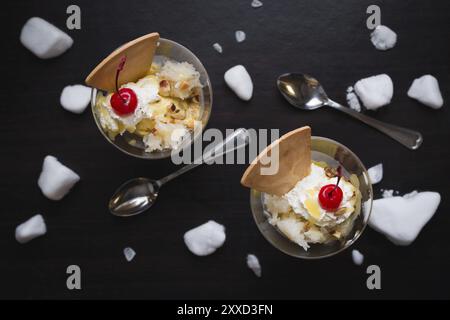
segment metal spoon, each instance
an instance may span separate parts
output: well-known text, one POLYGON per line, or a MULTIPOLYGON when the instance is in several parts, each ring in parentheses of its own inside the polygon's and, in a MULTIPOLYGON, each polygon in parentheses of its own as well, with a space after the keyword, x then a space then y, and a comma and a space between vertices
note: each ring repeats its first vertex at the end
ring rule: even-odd
POLYGON ((347 114, 382 132, 400 143, 410 149, 415 150, 419 148, 423 141, 421 133, 408 129, 382 122, 343 106, 329 98, 318 81, 312 77, 304 74, 296 73, 289 73, 279 76, 277 82, 277 87, 290 104, 297 108, 305 110, 313 110, 325 106, 331 107, 347 114))
POLYGON ((160 188, 166 183, 200 165, 206 162, 208 163, 218 157, 246 146, 250 140, 250 133, 245 129, 241 128, 236 130, 223 141, 209 151, 205 152, 201 159, 183 167, 177 171, 165 177, 158 180, 154 180, 146 178, 136 178, 128 181, 121 185, 111 198, 109 202, 109 209, 112 214, 116 216, 125 217, 133 216, 141 213, 149 209, 155 202, 159 193, 160 188))

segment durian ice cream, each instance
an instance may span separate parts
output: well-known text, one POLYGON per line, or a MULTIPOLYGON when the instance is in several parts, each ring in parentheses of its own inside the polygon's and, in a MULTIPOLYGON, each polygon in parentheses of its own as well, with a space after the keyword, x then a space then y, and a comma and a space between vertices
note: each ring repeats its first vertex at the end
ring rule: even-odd
POLYGON ((199 125, 200 111, 200 94, 201 90, 200 75, 191 64, 184 62, 178 62, 169 60, 161 65, 157 64, 152 65, 146 76, 137 81, 124 84, 119 88, 131 88, 136 94, 138 103, 133 113, 125 115, 120 115, 115 112, 110 103, 112 93, 105 95, 98 95, 95 110, 101 126, 111 139, 126 132, 133 134, 142 140, 147 152, 169 149, 177 149, 186 137, 193 131, 195 126, 199 125))
POLYGON ((354 219, 358 216, 360 208, 360 201, 361 197, 356 177, 352 176, 348 179, 342 177, 339 182, 339 186, 343 192, 343 198, 337 210, 333 211, 328 211, 322 208, 318 200, 319 191, 323 186, 337 183, 337 175, 336 170, 323 163, 312 162, 311 166, 311 171, 309 175, 299 181, 292 190, 280 197, 274 195, 264 194, 264 202, 266 211, 269 215, 269 222, 274 226, 289 239, 307 250, 311 243, 326 243, 335 240, 343 239, 348 235, 352 228, 354 219))

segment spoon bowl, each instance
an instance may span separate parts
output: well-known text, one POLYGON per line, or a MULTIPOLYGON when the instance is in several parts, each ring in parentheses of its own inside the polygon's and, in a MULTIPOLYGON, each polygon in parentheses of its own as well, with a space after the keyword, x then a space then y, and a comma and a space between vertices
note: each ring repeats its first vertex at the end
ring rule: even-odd
POLYGON ((159 193, 160 185, 158 181, 141 177, 129 180, 120 186, 111 198, 109 204, 110 211, 113 215, 123 217, 133 216, 141 213, 149 209, 155 202, 159 193))
POLYGON ((314 78, 305 74, 293 73, 288 73, 280 76, 277 81, 277 86, 282 94, 294 107, 305 110, 314 110, 324 106, 329 99, 319 82, 314 78))

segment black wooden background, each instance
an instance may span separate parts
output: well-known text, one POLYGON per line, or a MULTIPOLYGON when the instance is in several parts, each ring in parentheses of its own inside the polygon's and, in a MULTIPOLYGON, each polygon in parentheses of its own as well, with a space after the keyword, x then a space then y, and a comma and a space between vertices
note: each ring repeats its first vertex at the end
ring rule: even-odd
POLYGON ((1 68, 4 81, 1 89, 0 244, 0 298, 149 298, 156 299, 237 298, 308 299, 319 298, 450 298, 450 255, 448 239, 450 224, 449 182, 450 84, 450 1, 333 1, 285 1, 265 0, 263 8, 251 9, 250 0, 196 1, 35 1, 2 2, 1 18, 4 23, 1 68), (404 193, 417 189, 439 191, 443 197, 439 210, 410 247, 398 247, 370 228, 354 246, 365 254, 364 267, 353 265, 350 250, 322 261, 304 261, 287 256, 276 250, 262 237, 254 224, 249 205, 249 191, 238 184, 245 166, 205 166, 167 185, 151 212, 132 219, 122 220, 109 215, 106 205, 110 195, 123 181, 136 176, 160 177, 177 169, 170 161, 147 161, 131 158, 109 145, 97 130, 89 109, 82 115, 71 114, 59 106, 60 91, 68 84, 80 83, 97 62, 123 42, 152 31, 186 45, 201 59, 208 71, 214 87, 214 105, 209 127, 220 128, 280 128, 282 133, 307 124, 312 126, 313 134, 333 138, 353 149, 368 167, 383 161, 386 176, 375 188, 376 196, 381 188, 392 188, 404 193), (424 146, 414 152, 343 114, 324 109, 308 113, 291 108, 276 91, 275 80, 280 73, 299 71, 317 76, 333 99, 345 103, 345 88, 364 76, 388 73, 394 81, 394 98, 389 106, 370 114, 378 119, 419 130, 424 134, 424 146), (45 61, 38 59, 19 43, 21 26, 30 16, 40 16, 67 31, 75 40, 74 46, 61 57, 45 61), (36 186, 43 158, 50 153, 81 175, 82 179, 68 196, 58 203, 47 200, 36 186), (215 254, 202 258, 194 256, 186 249, 182 237, 185 231, 210 219, 226 225, 227 241, 215 254), (408 98, 406 92, 414 78, 429 73, 437 77, 447 105, 437 112, 408 98), (382 22, 398 32, 398 44, 392 51, 380 52, 372 46, 366 26, 366 7, 376 3, 382 8, 382 22), (245 64, 254 81, 254 98, 248 103, 240 101, 225 85, 222 74, 234 64, 245 64), (42 213, 47 221, 48 234, 25 245, 18 244, 14 238, 15 226, 37 213, 42 213), (66 7, 74 2, 82 8, 82 29, 75 31, 65 29, 66 7), (69 291, 66 287, 66 267, 73 263, 82 268, 82 291, 69 291), (369 291, 366 287, 366 266, 378 264, 382 271, 382 291, 369 291), (258 280, 246 266, 245 259, 249 251, 259 256, 264 276, 258 280), (138 254, 130 264, 125 261, 122 251, 125 246, 132 246, 138 254), (247 33, 247 41, 237 44, 233 32, 240 29, 247 33), (213 42, 221 43, 225 52, 221 55, 212 49, 213 42))

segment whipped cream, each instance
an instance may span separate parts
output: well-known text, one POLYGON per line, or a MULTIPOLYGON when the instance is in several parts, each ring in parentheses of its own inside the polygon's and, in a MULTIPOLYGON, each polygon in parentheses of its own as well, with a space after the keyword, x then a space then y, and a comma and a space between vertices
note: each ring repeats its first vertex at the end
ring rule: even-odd
POLYGON ((122 123, 125 128, 123 130, 129 128, 133 129, 142 119, 152 117, 152 111, 148 104, 161 100, 158 94, 159 88, 159 84, 155 77, 149 76, 139 80, 138 82, 134 83, 130 82, 121 86, 121 88, 131 88, 135 93, 138 101, 136 109, 132 114, 124 116, 116 114, 110 103, 111 94, 103 101, 103 105, 108 112, 110 117, 122 123))
POLYGON ((328 178, 323 168, 313 163, 311 165, 311 173, 306 177, 299 181, 293 189, 283 196, 288 202, 296 214, 300 215, 305 219, 319 226, 333 226, 341 223, 347 219, 354 211, 355 199, 355 187, 349 182, 344 179, 340 179, 339 186, 343 192, 343 199, 339 207, 334 213, 323 209, 318 202, 318 195, 321 188, 326 185, 331 184, 336 184, 338 177, 328 178), (336 212, 345 210, 345 213, 337 215, 336 212))
POLYGON ((281 197, 273 195, 264 194, 264 204, 266 209, 270 214, 268 218, 269 223, 277 227, 279 231, 292 241, 307 250, 309 249, 311 243, 326 243, 333 240, 340 239, 348 235, 352 228, 355 215, 356 202, 361 198, 358 197, 359 191, 352 183, 343 179, 340 180, 339 185, 343 193, 343 198, 337 210, 332 212, 323 209, 320 205, 318 199, 318 195, 321 188, 326 185, 337 183, 337 177, 328 177, 325 168, 312 162, 310 174, 298 182, 293 189, 281 197))
POLYGON ((184 140, 189 135, 189 131, 183 124, 157 123, 155 127, 158 131, 159 135, 150 134, 145 136, 143 140, 146 146, 146 151, 162 150, 168 148, 175 150, 179 148, 184 140))

